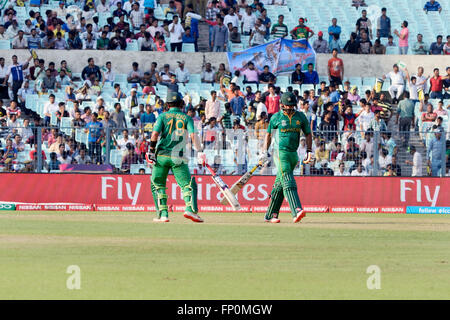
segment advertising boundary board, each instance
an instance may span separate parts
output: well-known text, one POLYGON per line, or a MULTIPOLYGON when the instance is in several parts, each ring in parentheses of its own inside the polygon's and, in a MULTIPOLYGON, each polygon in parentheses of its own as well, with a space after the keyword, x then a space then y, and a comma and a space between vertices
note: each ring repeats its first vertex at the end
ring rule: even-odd
MULTIPOLYGON (((0 194, 0 202, 3 206, 16 205, 18 210, 101 211, 108 211, 108 205, 114 211, 154 212, 154 208, 149 175, 80 174, 2 174, 1 178, 3 182, 0 194)), ((380 177, 296 177, 300 199, 307 212, 318 212, 343 213, 347 212, 364 213, 449 213, 446 208, 450 207, 450 178, 380 177), (415 207, 437 208, 436 211, 419 210, 415 207)), ((269 202, 269 197, 274 180, 274 176, 254 176, 237 195, 244 212, 261 213, 265 211, 269 202)), ((232 212, 231 208, 220 204, 221 195, 210 176, 196 176, 198 187, 198 201, 201 212, 232 212)), ((170 209, 174 212, 182 212, 184 208, 181 191, 173 177, 169 175, 167 183, 170 209)), ((240 177, 236 176, 222 176, 225 183, 231 185, 240 177)), ((288 204, 284 201, 281 212, 289 212, 288 204)))

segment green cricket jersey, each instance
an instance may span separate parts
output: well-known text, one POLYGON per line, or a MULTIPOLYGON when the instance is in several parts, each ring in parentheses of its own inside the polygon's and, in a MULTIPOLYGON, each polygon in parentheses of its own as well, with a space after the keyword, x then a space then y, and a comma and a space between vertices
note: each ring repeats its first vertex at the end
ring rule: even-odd
POLYGON ((188 135, 195 132, 194 126, 192 118, 187 115, 177 108, 171 108, 170 110, 159 115, 153 129, 160 134, 160 139, 155 152, 160 155, 170 155, 176 157, 183 157, 188 139, 188 135))
POLYGON ((281 150, 291 152, 296 152, 299 146, 301 130, 306 135, 311 134, 310 124, 303 112, 294 111, 296 112, 290 117, 283 113, 283 111, 280 111, 271 117, 267 131, 273 135, 275 134, 274 130, 277 130, 278 136, 278 149, 281 150))

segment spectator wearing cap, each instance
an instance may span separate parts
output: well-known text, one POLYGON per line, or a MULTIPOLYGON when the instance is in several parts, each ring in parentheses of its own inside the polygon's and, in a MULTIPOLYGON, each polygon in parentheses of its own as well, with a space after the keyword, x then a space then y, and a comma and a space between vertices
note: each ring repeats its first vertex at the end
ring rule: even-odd
POLYGON ((337 20, 338 19, 334 18, 332 20, 332 25, 328 27, 328 31, 329 37, 328 41, 330 44, 334 37, 334 35, 338 35, 338 40, 340 37, 341 31, 341 27, 337 25, 337 20))
POLYGON ((442 128, 437 128, 433 130, 434 135, 428 145, 427 150, 427 162, 430 167, 431 165, 431 173, 433 177, 437 177, 441 174, 444 169, 445 157, 445 138, 442 133, 442 128))
POLYGON ((425 3, 424 10, 427 14, 430 11, 438 11, 440 14, 442 10, 442 8, 438 1, 432 0, 431 0, 425 3))
POLYGON ((318 53, 328 53, 328 43, 327 41, 323 39, 323 33, 324 32, 320 31, 318 33, 318 39, 316 39, 313 43, 313 47, 317 54, 318 53))
POLYGON ((185 61, 183 60, 179 61, 177 61, 178 65, 178 67, 175 71, 175 75, 179 83, 183 83, 184 84, 188 83, 190 79, 190 75, 189 70, 185 68, 185 61))

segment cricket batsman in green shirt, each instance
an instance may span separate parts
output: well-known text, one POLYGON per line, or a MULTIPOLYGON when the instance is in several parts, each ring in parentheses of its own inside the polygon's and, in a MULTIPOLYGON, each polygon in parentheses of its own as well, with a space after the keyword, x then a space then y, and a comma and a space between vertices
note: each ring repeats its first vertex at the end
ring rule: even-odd
POLYGON ((282 109, 271 117, 267 131, 264 146, 264 150, 259 160, 262 161, 269 161, 271 156, 268 151, 274 134, 274 145, 273 152, 274 162, 277 169, 277 174, 270 197, 270 202, 265 217, 265 222, 280 223, 279 212, 284 198, 287 199, 293 218, 293 223, 298 223, 305 216, 305 212, 302 208, 298 194, 296 182, 294 178, 293 171, 299 161, 297 150, 299 146, 301 130, 305 134, 306 138, 307 152, 303 163, 308 164, 313 162, 312 144, 312 136, 309 122, 303 112, 295 111, 296 105, 296 98, 293 93, 287 92, 282 95, 280 107, 282 109))
POLYGON ((192 118, 181 111, 184 102, 180 94, 175 92, 170 92, 167 96, 167 102, 170 110, 159 115, 153 129, 148 152, 146 156, 147 161, 153 166, 151 181, 151 189, 158 217, 153 220, 156 222, 169 222, 166 188, 166 182, 169 171, 171 169, 177 183, 181 189, 186 206, 184 217, 195 222, 203 222, 203 219, 197 214, 198 210, 197 201, 197 185, 194 177, 191 177, 186 156, 186 145, 188 141, 188 136, 192 139, 195 150, 198 152, 198 157, 203 160, 205 157, 203 153, 199 137, 195 132, 192 118))

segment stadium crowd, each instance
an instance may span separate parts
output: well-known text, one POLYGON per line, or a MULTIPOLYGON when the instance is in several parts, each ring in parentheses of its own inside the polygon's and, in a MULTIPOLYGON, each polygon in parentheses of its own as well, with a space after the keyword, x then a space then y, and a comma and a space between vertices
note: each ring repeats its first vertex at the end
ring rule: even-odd
MULTIPOLYGON (((286 23, 284 14, 274 15, 268 13, 267 7, 286 8, 287 0, 200 0, 196 1, 184 0, 157 1, 153 0, 128 1, 112 0, 83 1, 75 0, 62 1, 30 0, 24 1, 22 6, 16 5, 12 1, 8 1, 2 12, 0 20, 0 40, 10 41, 1 45, 16 49, 97 50, 170 51, 185 51, 190 52, 199 50, 200 24, 208 25, 209 36, 208 41, 209 51, 226 51, 241 50, 247 47, 260 45, 277 38, 310 39, 317 53, 328 53, 335 49, 340 53, 361 54, 450 54, 450 35, 438 34, 432 39, 425 39, 422 33, 410 34, 408 21, 404 21, 398 26, 392 25, 387 8, 383 7, 375 21, 371 21, 366 9, 361 10, 361 15, 354 23, 355 28, 351 34, 344 34, 337 18, 332 18, 325 30, 314 30, 308 26, 308 17, 288 17, 296 22, 286 23), (377 28, 374 34, 372 25, 377 28)), ((442 8, 438 1, 433 0, 425 3, 423 9, 426 13, 434 11, 441 13, 442 8)), ((353 4, 358 8, 367 6, 364 1, 357 1, 353 4)))
MULTIPOLYGON (((242 174, 256 160, 270 117, 280 110, 281 92, 290 91, 296 96, 298 109, 306 114, 314 134, 313 152, 317 161, 314 166, 299 166, 297 173, 319 175, 402 175, 402 166, 412 169, 412 176, 437 175, 448 172, 449 132, 450 66, 442 76, 439 69, 425 71, 421 66, 413 73, 403 66, 394 65, 392 71, 378 79, 347 78, 340 53, 377 53, 372 45, 365 45, 373 36, 363 10, 349 45, 340 48, 335 40, 340 31, 335 18, 331 23, 328 42, 320 30, 313 46, 318 53, 324 46, 332 53, 326 77, 319 77, 312 64, 304 72, 300 63, 290 76, 272 74, 267 66, 262 73, 250 62, 243 70, 230 73, 225 64, 204 63, 201 74, 191 74, 183 60, 161 66, 154 62, 149 70, 142 70, 137 62, 131 63, 128 75, 116 73, 111 62, 99 67, 91 57, 79 74, 65 61, 45 61, 39 58, 18 61, 17 57, 0 58, 0 138, 1 144, 0 165, 4 171, 32 172, 42 169, 59 172, 61 164, 113 164, 117 171, 135 173, 150 170, 144 165, 149 135, 158 116, 167 109, 164 100, 169 91, 182 92, 186 104, 184 112, 191 116, 207 150, 211 151, 213 167, 221 174, 242 174), (431 172, 422 171, 424 160, 431 172), (412 157, 399 154, 408 150, 412 157), (443 165, 444 151, 447 165, 443 165)), ((261 44, 273 37, 311 38, 315 33, 305 25, 308 19, 302 18, 297 27, 289 31, 280 16, 277 24, 271 24, 264 12, 268 1, 203 1, 203 7, 191 1, 170 1, 163 11, 165 20, 155 19, 155 5, 154 1, 126 2, 102 0, 98 2, 60 2, 55 10, 48 10, 45 20, 37 12, 24 23, 29 27, 10 39, 29 48, 30 38, 41 38, 31 49, 58 49, 67 35, 65 49, 127 49, 131 43, 139 43, 139 49, 181 51, 186 33, 195 35, 198 22, 192 12, 206 10, 205 22, 209 24, 211 51, 225 51, 229 40, 248 37, 249 45, 261 44), (79 11, 67 11, 71 5, 83 5, 78 25, 70 26, 71 16, 79 11), (103 27, 99 17, 112 13, 103 27)), ((409 23, 404 23, 402 31, 392 30, 385 21, 387 10, 382 10, 377 29, 377 40, 395 35, 402 41, 409 23)), ((6 9, 3 16, 5 31, 0 27, 0 35, 13 35, 16 12, 6 9)), ((436 46, 421 46, 425 54, 448 54, 448 45, 438 41, 436 46)), ((204 173, 204 167, 190 162, 193 173, 204 173)), ((303 139, 298 151, 301 159, 306 150, 303 139)), ((263 169, 261 174, 273 174, 273 167, 263 169)), ((424 8, 431 11, 438 2, 430 1, 432 5, 424 8)), ((285 5, 285 1, 275 1, 269 5, 285 5)), ((400 54, 409 51, 400 45, 400 54)), ((43 5, 30 3, 31 8, 43 5)))

